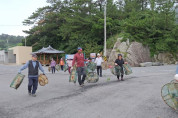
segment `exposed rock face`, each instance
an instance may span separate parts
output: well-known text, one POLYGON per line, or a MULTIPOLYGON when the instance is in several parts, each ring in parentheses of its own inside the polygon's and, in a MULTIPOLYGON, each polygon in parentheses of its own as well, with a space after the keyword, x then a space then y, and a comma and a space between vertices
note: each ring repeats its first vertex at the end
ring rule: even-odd
MULTIPOLYGON (((176 60, 176 59, 172 54, 168 53, 159 53, 159 54, 154 56, 155 61, 156 61, 169 64, 176 64, 178 60, 176 60)), ((176 55, 177 57, 178 59, 178 54, 176 55)))
POLYGON ((110 54, 108 62, 111 65, 113 65, 115 60, 119 56, 117 56, 119 53, 122 54, 124 59, 132 66, 139 66, 139 64, 145 62, 149 62, 151 61, 149 48, 147 46, 143 46, 141 43, 135 42, 130 43, 128 39, 126 42, 121 42, 122 38, 118 38, 118 39, 113 48, 113 49, 110 54))

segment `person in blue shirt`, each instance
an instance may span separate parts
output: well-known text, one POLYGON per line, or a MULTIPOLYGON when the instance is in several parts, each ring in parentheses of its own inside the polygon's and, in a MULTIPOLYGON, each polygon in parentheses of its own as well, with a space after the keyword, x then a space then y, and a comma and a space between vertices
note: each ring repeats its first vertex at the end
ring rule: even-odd
POLYGON ((37 62, 37 56, 36 54, 32 54, 32 60, 27 61, 27 63, 23 66, 21 67, 18 73, 21 73, 22 71, 23 70, 27 68, 28 68, 28 77, 29 81, 28 86, 28 94, 34 96, 32 97, 36 97, 36 93, 35 95, 38 85, 38 79, 39 73, 38 75, 39 68, 43 73, 44 74, 45 74, 44 69, 43 69, 41 64, 38 60, 37 62))

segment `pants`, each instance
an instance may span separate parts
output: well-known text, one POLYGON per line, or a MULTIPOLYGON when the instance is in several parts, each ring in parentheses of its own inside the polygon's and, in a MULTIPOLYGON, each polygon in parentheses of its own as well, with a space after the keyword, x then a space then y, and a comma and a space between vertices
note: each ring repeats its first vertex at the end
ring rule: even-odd
POLYGON ((63 65, 61 65, 61 69, 63 72, 63 65))
POLYGON ((121 78, 123 78, 124 72, 123 67, 118 67, 120 68, 115 68, 116 73, 118 80, 120 76, 121 74, 121 78))
POLYGON ((51 67, 52 71, 52 73, 55 73, 55 67, 53 67, 55 66, 51 67))
POLYGON ((97 74, 101 76, 100 77, 102 76, 102 66, 97 66, 97 74))
POLYGON ((83 84, 85 80, 86 75, 86 71, 84 67, 77 67, 78 79, 79 85, 83 84), (82 79, 81 81, 81 77, 83 75, 82 79))
POLYGON ((35 95, 38 85, 38 77, 29 77, 28 90, 31 94, 31 90, 33 95, 34 93, 35 95))

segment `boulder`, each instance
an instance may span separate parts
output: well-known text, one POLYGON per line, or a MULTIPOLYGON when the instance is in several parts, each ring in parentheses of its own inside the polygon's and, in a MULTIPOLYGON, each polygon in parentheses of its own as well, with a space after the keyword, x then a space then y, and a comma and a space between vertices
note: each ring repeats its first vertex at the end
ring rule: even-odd
POLYGON ((163 63, 159 62, 152 62, 152 66, 160 66, 165 65, 163 63))
POLYGON ((130 65, 131 64, 133 66, 139 66, 140 63, 146 62, 150 62, 151 60, 150 55, 150 51, 148 47, 149 46, 144 46, 140 43, 136 42, 132 42, 129 47, 127 51, 127 56, 126 60, 127 59, 130 65))
POLYGON ((108 61, 109 64, 113 64, 115 60, 116 60, 118 56, 117 56, 119 53, 123 55, 124 60, 128 62, 131 66, 139 66, 140 63, 147 62, 151 61, 150 54, 150 52, 148 46, 143 46, 141 43, 135 42, 130 43, 129 40, 129 38, 127 41, 123 42, 121 42, 122 38, 118 38, 116 43, 115 43, 113 48, 110 54, 108 61))
POLYGON ((177 60, 176 59, 171 53, 159 53, 158 55, 154 55, 155 62, 156 61, 163 63, 171 64, 175 64, 177 60))
POLYGON ((143 62, 145 63, 140 63, 140 67, 148 67, 152 66, 152 62, 143 62))

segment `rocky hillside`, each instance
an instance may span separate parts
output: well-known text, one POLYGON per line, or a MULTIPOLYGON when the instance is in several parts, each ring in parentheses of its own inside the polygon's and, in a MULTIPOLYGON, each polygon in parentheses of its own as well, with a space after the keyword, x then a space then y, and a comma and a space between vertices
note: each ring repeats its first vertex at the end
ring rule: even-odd
MULTIPOLYGON (((132 66, 138 66, 141 64, 139 63, 150 62, 158 62, 170 64, 175 64, 177 60, 176 59, 172 54, 168 53, 161 53, 157 55, 155 55, 152 59, 150 56, 150 50, 148 46, 145 46, 141 44, 143 43, 135 42, 129 42, 129 38, 126 42, 121 42, 122 38, 118 38, 116 43, 114 45, 113 49, 108 53, 109 59, 108 61, 110 65, 113 65, 114 62, 117 57, 118 54, 121 53, 126 61, 132 66)), ((178 58, 178 55, 177 56, 178 58)))

